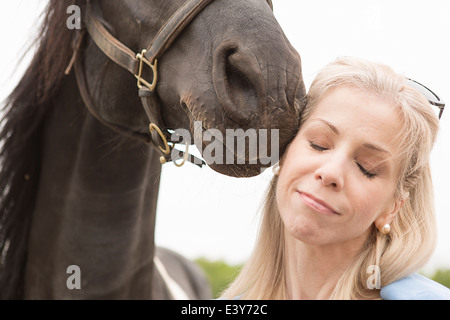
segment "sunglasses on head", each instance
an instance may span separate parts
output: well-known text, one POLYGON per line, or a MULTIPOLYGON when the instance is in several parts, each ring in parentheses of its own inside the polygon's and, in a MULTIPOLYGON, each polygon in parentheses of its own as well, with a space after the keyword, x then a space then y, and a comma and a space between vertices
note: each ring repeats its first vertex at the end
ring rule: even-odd
POLYGON ((445 106, 445 102, 438 97, 435 93, 425 86, 418 82, 414 80, 407 78, 408 82, 409 85, 421 93, 426 97, 430 104, 431 104, 439 108, 439 116, 438 114, 439 119, 440 119, 443 113, 445 106))

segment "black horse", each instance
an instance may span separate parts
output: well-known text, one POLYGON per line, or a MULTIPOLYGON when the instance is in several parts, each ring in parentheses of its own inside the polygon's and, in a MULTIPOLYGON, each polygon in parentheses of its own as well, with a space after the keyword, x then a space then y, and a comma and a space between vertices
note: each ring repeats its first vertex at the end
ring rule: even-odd
MULTIPOLYGON (((190 298, 209 298, 203 277, 186 260, 176 254, 157 250, 154 243, 154 227, 161 166, 159 150, 138 137, 149 137, 148 117, 137 94, 136 78, 102 52, 84 27, 84 14, 91 5, 105 29, 128 48, 137 53, 147 46, 165 23, 183 4, 183 0, 49 0, 35 57, 21 81, 8 98, 1 129, 0 214, 0 297, 4 299, 26 298, 31 299, 168 299, 173 298, 163 274, 178 282, 190 298), (67 29, 67 7, 77 5, 82 14, 82 30, 67 29), (68 286, 68 267, 75 265, 80 269, 81 291, 68 286), (89 101, 79 93, 87 88, 89 101), (80 85, 80 71, 84 80, 84 89, 80 85), (73 71, 74 60, 79 72, 73 71)), ((194 135, 194 124, 201 122, 203 131, 214 128, 224 133, 227 128, 279 129, 280 154, 296 133, 305 90, 302 78, 300 58, 283 33, 266 0, 215 0, 200 11, 159 58, 157 87, 154 93, 161 109, 158 115, 166 129, 186 128, 194 135)), ((211 168, 223 174, 241 177, 253 176, 260 173, 261 163, 247 163, 241 164, 210 163, 211 168)), ((198 147, 202 151, 210 142, 203 141, 198 147)))

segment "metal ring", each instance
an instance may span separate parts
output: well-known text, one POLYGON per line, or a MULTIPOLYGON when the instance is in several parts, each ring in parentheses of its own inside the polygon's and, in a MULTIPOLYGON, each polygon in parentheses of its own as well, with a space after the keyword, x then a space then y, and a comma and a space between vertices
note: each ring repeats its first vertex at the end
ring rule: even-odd
POLYGON ((186 149, 184 153, 183 161, 179 164, 177 164, 175 160, 173 162, 176 167, 181 167, 187 162, 189 155, 189 145, 187 141, 186 143, 186 149))
POLYGON ((164 135, 160 129, 156 124, 152 123, 151 123, 149 127, 150 133, 154 133, 153 132, 155 129, 161 138, 164 144, 164 148, 163 148, 160 146, 157 147, 166 155, 168 155, 169 154, 171 150, 166 139, 164 135))

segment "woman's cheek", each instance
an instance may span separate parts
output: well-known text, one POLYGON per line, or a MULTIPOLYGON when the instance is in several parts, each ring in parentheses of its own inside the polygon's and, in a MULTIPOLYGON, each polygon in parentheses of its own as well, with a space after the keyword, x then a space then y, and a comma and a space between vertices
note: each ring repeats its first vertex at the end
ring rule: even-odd
POLYGON ((349 195, 349 199, 353 199, 352 204, 352 208, 354 219, 365 227, 369 227, 376 218, 382 209, 380 205, 386 200, 379 198, 379 193, 369 190, 367 192, 361 193, 364 189, 363 187, 355 188, 361 192, 355 192, 354 195, 349 195))

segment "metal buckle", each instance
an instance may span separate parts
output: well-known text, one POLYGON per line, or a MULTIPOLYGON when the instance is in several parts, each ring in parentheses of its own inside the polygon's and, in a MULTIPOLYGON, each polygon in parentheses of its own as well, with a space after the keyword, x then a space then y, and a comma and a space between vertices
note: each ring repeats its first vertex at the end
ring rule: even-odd
POLYGON ((134 76, 137 78, 137 85, 140 90, 144 86, 145 86, 152 91, 154 91, 155 90, 158 78, 157 65, 157 60, 156 58, 153 65, 149 60, 145 58, 145 53, 148 51, 144 49, 141 53, 136 54, 136 58, 140 61, 138 74, 134 76), (151 69, 153 73, 153 79, 152 83, 150 83, 144 79, 142 77, 143 65, 144 63, 148 65, 151 69))

